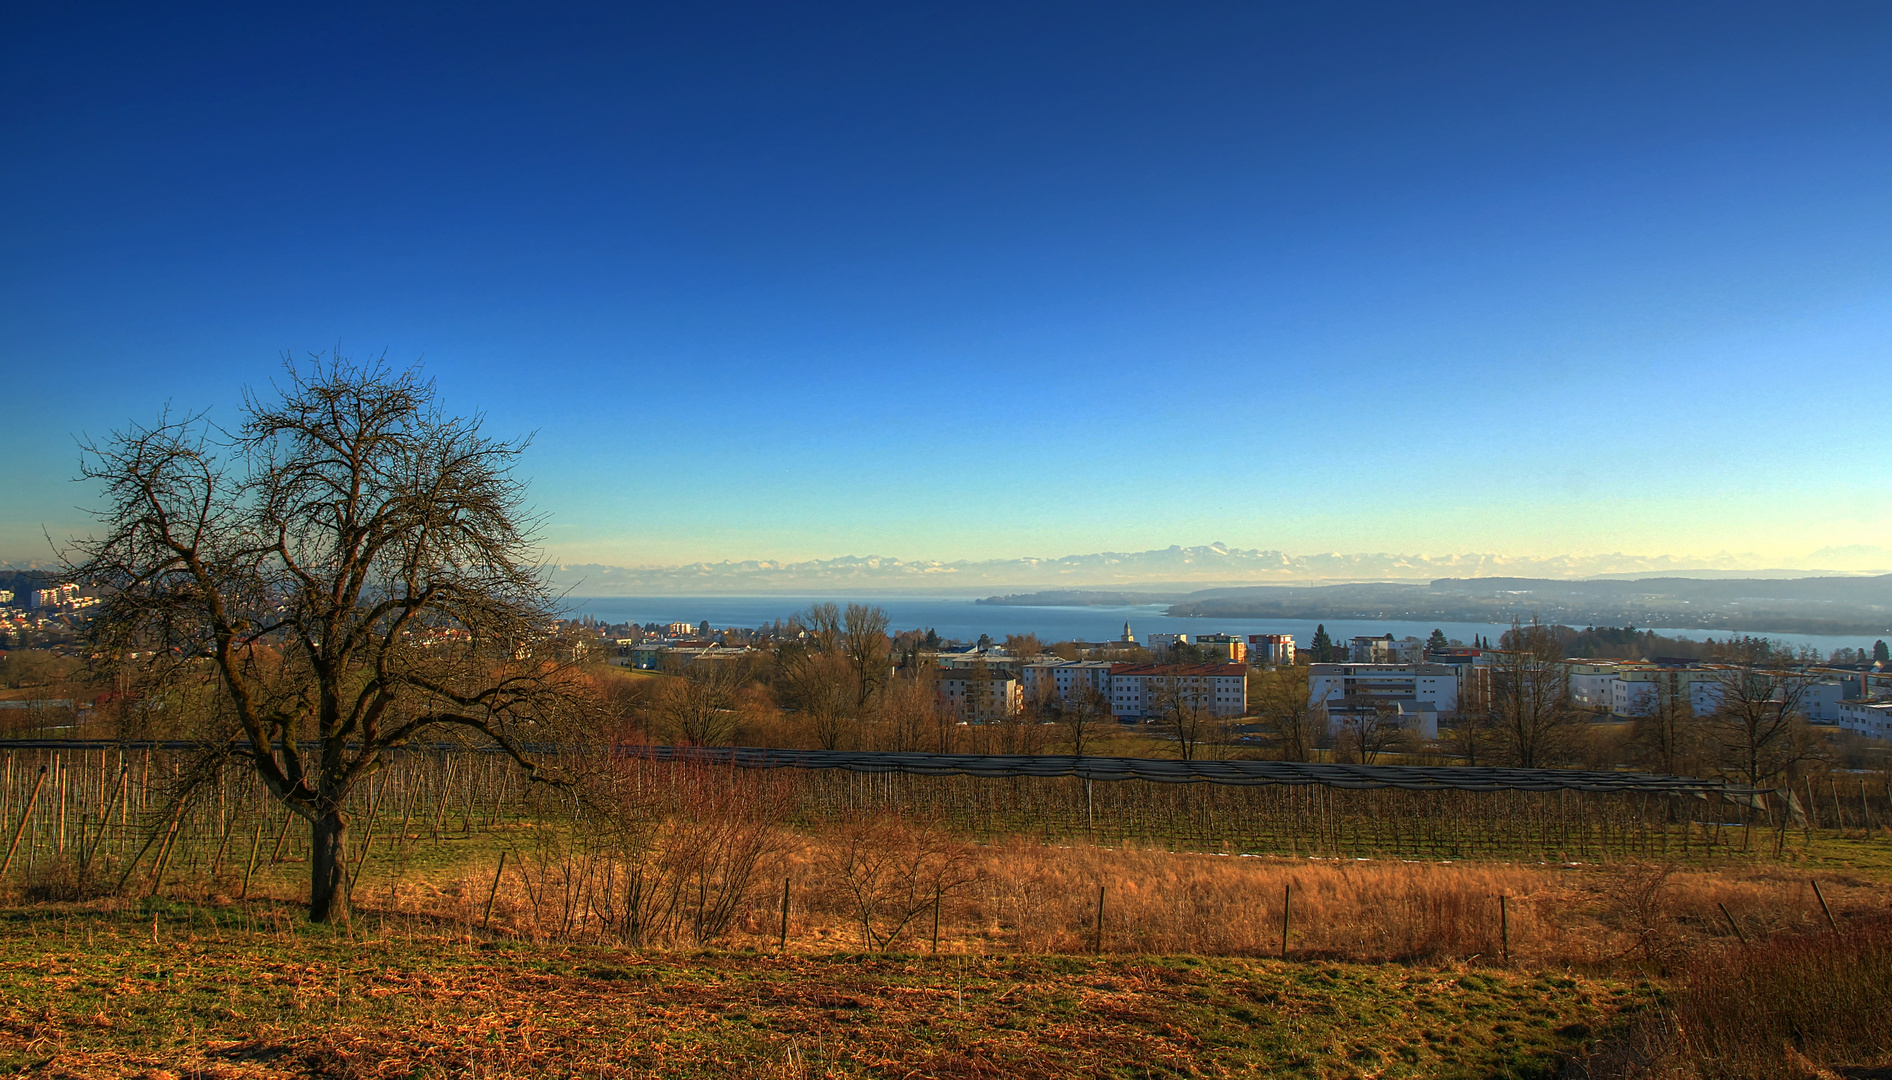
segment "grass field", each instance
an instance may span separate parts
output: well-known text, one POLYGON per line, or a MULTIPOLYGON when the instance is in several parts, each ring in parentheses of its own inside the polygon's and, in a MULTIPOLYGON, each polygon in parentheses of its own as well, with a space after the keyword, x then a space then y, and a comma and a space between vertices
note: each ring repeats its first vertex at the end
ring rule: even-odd
POLYGON ((35 1077, 546 1076, 1213 1076, 1239 1073, 1315 1077, 1516 1077, 1553 1075, 1562 1056, 1656 992, 1645 982, 1452 964, 1408 966, 1188 957, 774 955, 760 952, 638 953, 603 947, 548 947, 477 937, 419 919, 362 914, 351 931, 305 925, 294 908, 273 902, 195 906, 159 901, 142 905, 47 906, 0 911, 0 1071, 35 1077))

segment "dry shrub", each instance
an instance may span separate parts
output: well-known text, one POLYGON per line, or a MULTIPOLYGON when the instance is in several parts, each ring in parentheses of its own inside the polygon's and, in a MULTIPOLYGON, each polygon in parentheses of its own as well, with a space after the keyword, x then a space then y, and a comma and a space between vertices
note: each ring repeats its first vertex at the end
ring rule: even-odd
POLYGON ((509 919, 541 938, 612 937, 633 945, 704 945, 723 940, 757 899, 764 866, 784 849, 782 821, 790 804, 778 775, 689 761, 650 775, 638 770, 634 758, 588 774, 584 791, 557 794, 537 807, 535 827, 514 838, 517 870, 513 873, 524 894, 522 905, 515 895, 509 919))
POLYGON ((859 931, 864 949, 883 951, 891 948, 922 914, 930 911, 974 880, 969 847, 934 824, 890 814, 881 814, 850 821, 837 828, 813 858, 818 872, 822 875, 830 903, 850 916, 859 931))
POLYGON ((1892 916, 1846 924, 1844 933, 1785 933, 1749 944, 1699 950, 1677 973, 1674 1004, 1643 1016, 1570 1070, 1575 1077, 1696 1080, 1804 1080, 1841 1075, 1880 1075, 1892 1062, 1892 1027, 1884 1019, 1892 1013, 1892 916))

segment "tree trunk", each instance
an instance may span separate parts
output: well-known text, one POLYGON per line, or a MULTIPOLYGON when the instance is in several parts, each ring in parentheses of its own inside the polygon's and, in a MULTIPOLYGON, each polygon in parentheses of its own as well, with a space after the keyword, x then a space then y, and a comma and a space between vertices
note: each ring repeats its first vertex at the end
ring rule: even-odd
POLYGON ((339 810, 328 810, 311 825, 311 884, 309 914, 310 921, 316 923, 346 921, 348 917, 347 865, 345 844, 347 821, 339 810))

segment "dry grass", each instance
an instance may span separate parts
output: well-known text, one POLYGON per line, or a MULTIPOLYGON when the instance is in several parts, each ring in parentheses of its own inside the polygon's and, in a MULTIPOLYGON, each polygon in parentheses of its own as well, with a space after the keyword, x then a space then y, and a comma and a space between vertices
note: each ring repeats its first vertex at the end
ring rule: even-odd
MULTIPOLYGON (((1842 925, 1886 911, 1883 884, 1861 874, 1746 865, 1721 868, 1301 859, 1180 853, 1151 849, 1057 846, 1015 840, 968 848, 971 882, 942 891, 937 948, 948 954, 1110 953, 1279 956, 1284 893, 1291 900, 1289 956, 1371 962, 1434 959, 1503 961, 1520 965, 1601 968, 1628 964, 1663 973, 1700 947, 1736 941, 1729 915, 1752 941, 1826 926, 1811 884, 1817 879, 1842 925), (1099 887, 1104 893, 1103 934, 1096 933, 1099 887), (1502 930, 1498 897, 1506 897, 1502 930)), ((835 872, 846 834, 789 834, 755 871, 749 890, 716 946, 775 950, 780 939, 782 882, 789 882, 788 951, 806 953, 864 950, 858 902, 835 872)), ((533 857, 520 845, 494 898, 492 929, 529 940, 622 941, 610 897, 578 888, 546 888, 544 882, 571 879, 556 855, 533 857)), ((422 875, 364 889, 357 899, 365 909, 431 916, 476 927, 494 881, 489 862, 463 873, 422 875)), ((922 954, 933 950, 933 912, 925 909, 879 950, 922 954)), ((697 941, 682 937, 669 945, 693 948, 697 941)), ((625 873, 610 874, 621 890, 625 873)))

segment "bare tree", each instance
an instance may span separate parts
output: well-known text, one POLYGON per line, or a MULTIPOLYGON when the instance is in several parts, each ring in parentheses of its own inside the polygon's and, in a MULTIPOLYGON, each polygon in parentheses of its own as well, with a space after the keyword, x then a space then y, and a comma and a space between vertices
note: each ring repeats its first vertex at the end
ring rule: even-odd
POLYGON ((444 414, 431 382, 378 361, 359 365, 338 356, 305 367, 286 362, 286 384, 270 398, 247 394, 240 430, 226 435, 197 417, 171 418, 83 444, 82 476, 103 486, 102 535, 75 543, 74 576, 106 591, 91 633, 106 663, 130 666, 133 651, 164 657, 136 671, 144 686, 200 685, 215 691, 196 737, 249 761, 270 792, 311 826, 310 919, 346 917, 346 802, 358 783, 382 767, 388 750, 441 728, 456 729, 509 753, 533 779, 552 779, 520 741, 550 737, 584 700, 569 672, 543 656, 550 601, 536 559, 536 523, 525 513, 525 488, 511 471, 524 445, 485 437, 477 421, 444 414))
POLYGON ((881 712, 885 749, 900 752, 921 750, 938 723, 937 713, 939 708, 935 669, 915 666, 895 678, 882 696, 881 712))
POLYGON ((1282 665, 1251 676, 1251 706, 1275 741, 1276 749, 1283 761, 1307 761, 1317 740, 1319 711, 1310 700, 1307 666, 1282 665))
POLYGON ((1212 681, 1204 676, 1173 673, 1158 677, 1154 693, 1157 729, 1174 743, 1178 756, 1184 760, 1193 760, 1224 739, 1226 725, 1213 709, 1214 694, 1212 681))
POLYGON ((665 733, 682 745, 695 746, 726 745, 741 721, 744 703, 741 691, 750 674, 743 661, 736 659, 701 659, 687 665, 677 667, 654 696, 653 707, 665 733))
POLYGON ((1630 748, 1644 764, 1664 774, 1677 775, 1692 772, 1698 759, 1702 741, 1701 725, 1693 709, 1686 684, 1681 681, 1677 672, 1658 671, 1651 685, 1651 693, 1635 706, 1630 729, 1630 748))
POLYGON ((1046 651, 1036 634, 1027 633, 1025 634, 1007 634, 1003 643, 1006 651, 1020 662, 1028 661, 1046 651))
POLYGON ((1072 755, 1083 756, 1093 751, 1097 743, 1113 724, 1113 714, 1107 695, 1089 683, 1074 686, 1060 698, 1055 707, 1056 722, 1062 730, 1072 755))
POLYGON ((889 615, 883 608, 851 603, 846 608, 839 636, 839 647, 853 672, 856 684, 855 709, 864 710, 871 698, 886 682, 890 674, 890 641, 887 634, 889 615))
POLYGON ((1494 652, 1490 675, 1488 719, 1501 754, 1520 767, 1543 767, 1553 765, 1568 751, 1573 737, 1586 721, 1570 698, 1568 673, 1563 661, 1563 648, 1552 628, 1534 621, 1527 626, 1514 619, 1512 629, 1501 637, 1502 649, 1494 652))
POLYGON ((1720 699, 1706 722, 1721 749, 1726 770, 1754 787, 1784 773, 1808 754, 1808 741, 1803 736, 1805 720, 1802 704, 1810 679, 1804 672, 1792 670, 1783 663, 1775 662, 1764 652, 1743 652, 1730 657, 1732 663, 1711 670, 1720 699))
POLYGON ((1345 706, 1334 719, 1337 756, 1344 756, 1363 764, 1373 764, 1380 754, 1402 742, 1408 736, 1396 705, 1389 702, 1357 698, 1343 701, 1345 706))

